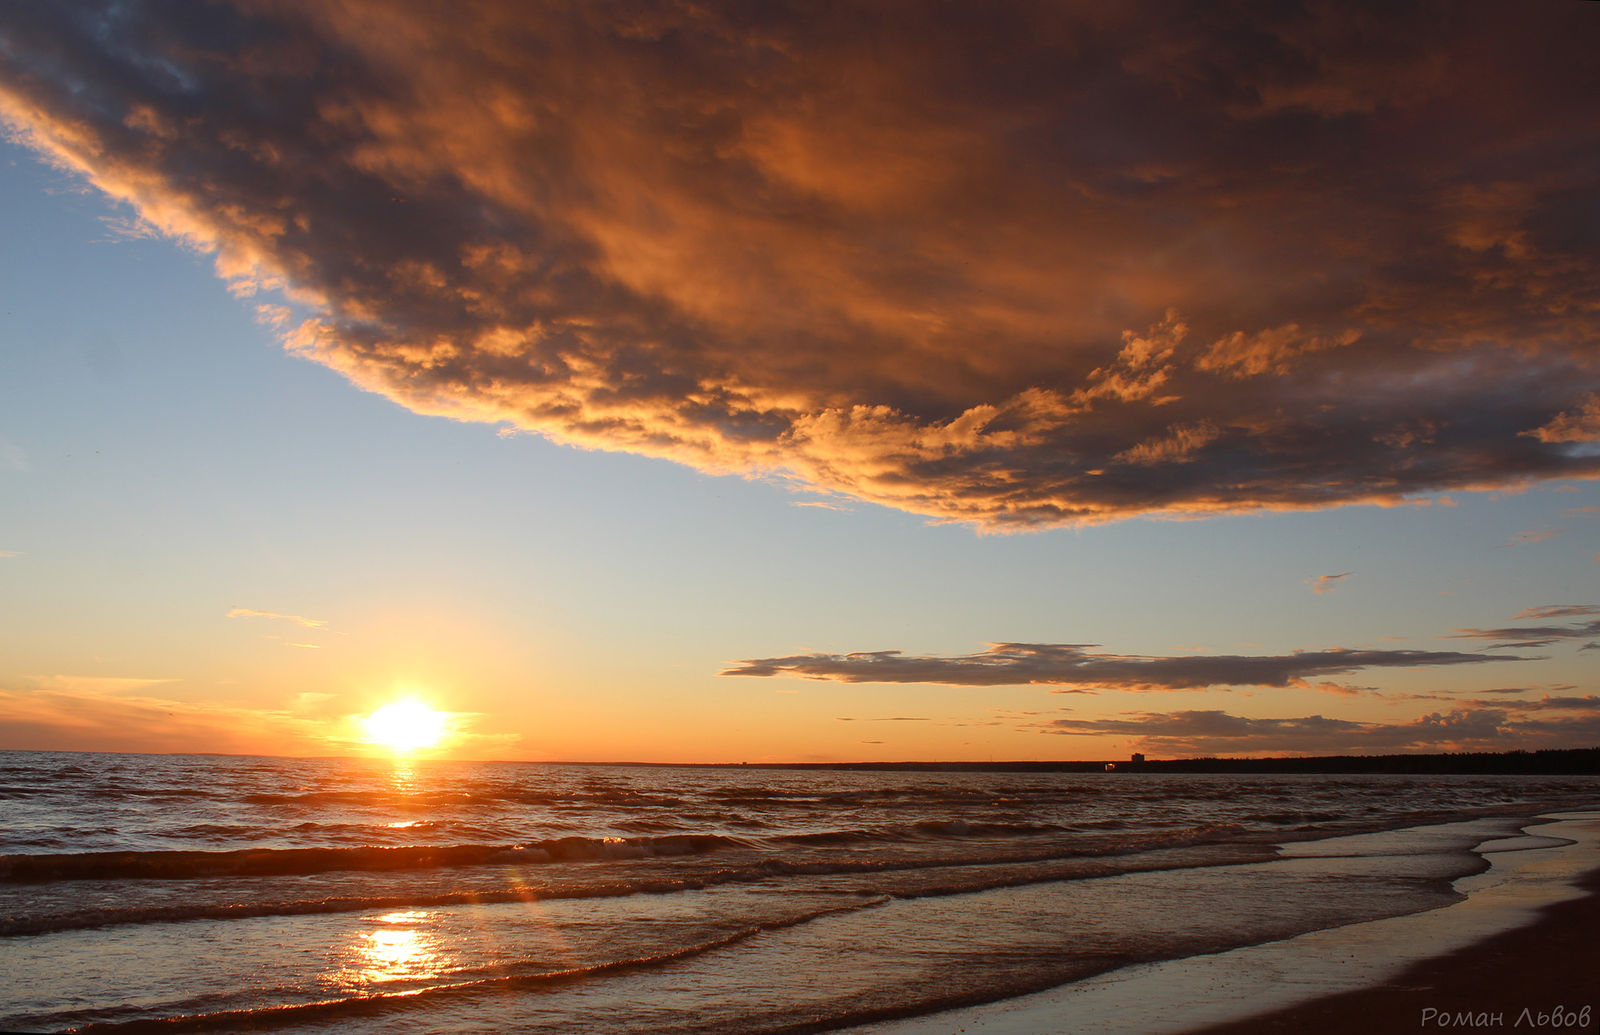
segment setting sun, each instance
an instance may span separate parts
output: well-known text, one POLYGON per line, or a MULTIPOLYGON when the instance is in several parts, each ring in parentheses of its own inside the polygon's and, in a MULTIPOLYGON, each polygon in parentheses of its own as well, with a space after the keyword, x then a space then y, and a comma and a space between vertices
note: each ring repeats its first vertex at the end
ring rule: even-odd
POLYGON ((363 720, 370 742, 398 750, 409 750, 436 746, 447 731, 447 714, 433 709, 416 700, 405 700, 384 705, 363 720))

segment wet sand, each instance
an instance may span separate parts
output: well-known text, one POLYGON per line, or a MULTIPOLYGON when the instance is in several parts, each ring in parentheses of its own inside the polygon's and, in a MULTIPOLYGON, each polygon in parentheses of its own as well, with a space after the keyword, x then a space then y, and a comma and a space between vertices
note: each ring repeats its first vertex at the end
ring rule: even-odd
POLYGON ((1533 925, 1506 932, 1453 953, 1419 962, 1382 986, 1330 996, 1263 1015, 1201 1029, 1205 1035, 1264 1035, 1294 1032, 1361 1032, 1365 1035, 1430 1030, 1600 1032, 1600 868, 1587 873, 1577 884, 1588 893, 1584 898, 1545 907, 1533 925), (1553 1014, 1559 1006, 1564 1016, 1558 1025, 1553 1014), (1589 1024, 1581 1023, 1586 1007, 1589 1024))
MULTIPOLYGON (((1566 813, 1556 822, 1527 826, 1525 836, 1501 838, 1478 846, 1491 868, 1454 884, 1467 899, 1446 908, 1330 929, 1212 955, 1132 966, 1035 995, 864 1028, 882 1035, 942 1035, 959 1032, 1005 1035, 1087 1032, 1141 1035, 1357 1032, 1367 1035, 1407 1030, 1600 1032, 1600 813, 1566 813), (1558 1024, 1549 1016, 1558 1005, 1564 1009, 1558 1024), (1591 1006, 1587 1027, 1580 1022, 1584 1006, 1591 1006)), ((1317 851, 1312 844, 1285 846, 1288 856, 1317 851)))

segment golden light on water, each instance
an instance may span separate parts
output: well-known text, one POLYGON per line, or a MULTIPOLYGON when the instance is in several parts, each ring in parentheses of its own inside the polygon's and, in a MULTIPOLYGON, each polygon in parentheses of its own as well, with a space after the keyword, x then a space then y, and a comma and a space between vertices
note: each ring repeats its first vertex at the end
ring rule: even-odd
POLYGON ((406 751, 436 746, 448 731, 448 715, 413 699, 391 702, 379 708, 363 720, 368 742, 400 751, 406 751))
POLYGON ((397 911, 367 919, 372 923, 380 925, 378 929, 361 934, 347 951, 346 959, 333 976, 336 982, 348 989, 411 979, 423 979, 437 976, 444 967, 444 956, 437 937, 427 929, 431 916, 425 911, 397 911))

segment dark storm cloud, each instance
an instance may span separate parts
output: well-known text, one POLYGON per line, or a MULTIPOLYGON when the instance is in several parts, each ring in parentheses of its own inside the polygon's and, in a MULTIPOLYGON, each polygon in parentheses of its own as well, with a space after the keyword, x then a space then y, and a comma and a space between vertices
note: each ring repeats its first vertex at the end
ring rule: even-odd
POLYGON ((852 683, 915 683, 974 686, 1042 684, 1074 688, 1183 690, 1219 686, 1304 686, 1306 679, 1372 668, 1438 666, 1531 660, 1498 654, 1403 650, 1346 650, 1298 651, 1287 655, 1150 657, 1090 653, 1091 645, 1000 643, 978 654, 953 657, 907 656, 895 650, 836 655, 815 653, 742 661, 720 673, 729 676, 789 676, 852 683))
POLYGON ((1598 6, 1566 3, 1529 12, 1503 4, 1143 3, 830 4, 259 2, 20 2, 0 8, 0 110, 26 141, 137 208, 150 223, 211 249, 240 286, 289 284, 317 316, 286 333, 291 347, 418 411, 509 424, 566 442, 664 456, 710 471, 772 474, 941 519, 1012 528, 1127 517, 1375 502, 1600 472, 1600 268, 1598 6))

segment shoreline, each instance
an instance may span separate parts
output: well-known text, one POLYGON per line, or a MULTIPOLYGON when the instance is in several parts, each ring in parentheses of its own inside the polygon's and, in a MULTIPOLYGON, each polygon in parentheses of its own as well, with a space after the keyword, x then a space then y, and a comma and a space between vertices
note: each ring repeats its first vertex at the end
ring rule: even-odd
MULTIPOLYGON (((773 770, 859 772, 1103 773, 1108 775, 1143 774, 1225 775, 1479 775, 1600 775, 1600 746, 1582 748, 1417 754, 1184 758, 1180 759, 1147 759, 1141 755, 1128 759, 1072 760, 1024 760, 772 761, 684 761, 521 759, 467 759, 431 755, 426 752, 401 756, 411 763, 565 766, 603 768, 773 770)), ((393 754, 284 756, 204 752, 111 752, 71 749, 0 747, 0 753, 263 759, 303 761, 394 761, 393 754)))
POLYGON ((1443 908, 1321 930, 1216 954, 1139 964, 1027 996, 846 1030, 879 1035, 951 1035, 961 1032, 1013 1035, 1078 1031, 1140 1035, 1269 1035, 1292 1032, 1361 1031, 1365 1034, 1438 1029, 1441 1014, 1480 1020, 1503 1014, 1503 1025, 1445 1024, 1477 1031, 1600 1031, 1600 833, 1600 810, 1529 816, 1522 835, 1485 841, 1474 849, 1491 863, 1486 871, 1454 882, 1466 899, 1443 908), (1534 1021, 1559 1005, 1572 1012, 1592 1005, 1589 1026, 1515 1025, 1522 1009, 1529 1009, 1534 1021), (1423 1010, 1435 1010, 1423 1029, 1423 1010))
POLYGON ((1360 1030, 1367 1035, 1445 1027, 1487 1031, 1555 1029, 1573 1032, 1600 1031, 1600 867, 1587 872, 1574 885, 1586 892, 1585 897, 1542 907, 1532 924, 1503 932, 1453 952, 1419 961, 1381 986, 1338 993, 1252 1017, 1195 1030, 1191 1035, 1277 1035, 1281 1033, 1360 1030), (1578 1023, 1555 1023, 1554 1010, 1561 1008, 1564 1020, 1578 1023), (1589 1024, 1580 1023, 1586 1010, 1589 1024))

